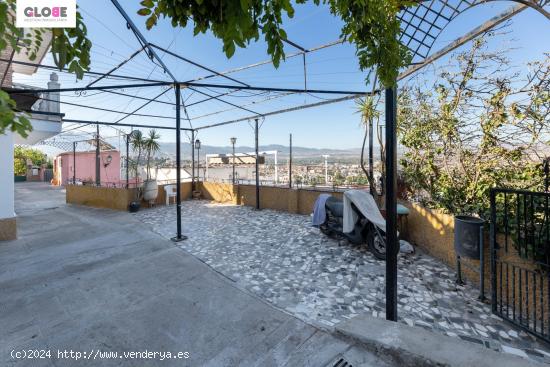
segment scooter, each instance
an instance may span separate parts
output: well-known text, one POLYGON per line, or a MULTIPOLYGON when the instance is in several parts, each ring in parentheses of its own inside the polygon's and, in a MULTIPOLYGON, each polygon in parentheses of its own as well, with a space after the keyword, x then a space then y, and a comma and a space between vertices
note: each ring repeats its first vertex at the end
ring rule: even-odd
POLYGON ((326 219, 319 227, 322 233, 332 238, 339 239, 346 239, 353 244, 358 245, 367 245, 368 250, 378 259, 382 260, 386 260, 386 237, 384 231, 371 221, 377 219, 372 219, 371 212, 366 215, 352 202, 351 207, 357 219, 354 224, 352 232, 343 233, 344 213, 344 207, 343 200, 330 196, 325 203, 326 219), (369 221, 368 215, 371 219, 369 221))

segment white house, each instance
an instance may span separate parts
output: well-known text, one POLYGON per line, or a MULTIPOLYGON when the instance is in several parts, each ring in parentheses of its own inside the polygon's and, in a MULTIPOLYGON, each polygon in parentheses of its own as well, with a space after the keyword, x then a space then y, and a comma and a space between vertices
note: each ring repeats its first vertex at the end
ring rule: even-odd
MULTIPOLYGON (((62 132, 62 114, 60 114, 59 93, 47 93, 47 95, 13 95, 12 99, 16 100, 18 109, 24 111, 32 110, 37 112, 31 114, 30 118, 33 128, 26 139, 9 131, 0 135, 0 240, 16 239, 16 215, 14 205, 14 144, 22 144, 31 145, 62 132)), ((19 64, 16 62, 40 63, 47 51, 50 43, 51 34, 43 34, 44 40, 35 60, 31 62, 24 52, 15 53, 9 48, 1 52, 1 58, 12 62, 0 62, 0 76, 2 80, 2 89, 17 88, 27 88, 22 85, 14 85, 12 76, 14 72, 32 76, 37 71, 37 67, 19 64)), ((47 88, 52 89, 60 87, 57 74, 52 73, 47 88)))

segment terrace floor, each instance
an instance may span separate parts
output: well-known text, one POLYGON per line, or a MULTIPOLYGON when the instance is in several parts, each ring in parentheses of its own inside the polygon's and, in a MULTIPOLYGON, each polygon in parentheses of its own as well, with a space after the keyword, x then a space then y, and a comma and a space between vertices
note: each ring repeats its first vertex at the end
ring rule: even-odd
MULTIPOLYGON (((337 323, 363 313, 385 318, 384 309, 385 290, 384 281, 385 264, 363 249, 328 238, 311 226, 309 216, 291 214, 269 210, 258 211, 242 206, 215 204, 204 201, 186 201, 182 203, 183 232, 190 238, 178 245, 243 288, 256 294, 278 308, 319 327, 330 329, 337 323)), ((399 316, 401 322, 459 338, 495 350, 513 354, 550 364, 550 347, 492 314, 488 305, 477 301, 479 290, 471 285, 460 287, 454 283, 455 272, 443 263, 425 254, 418 252, 412 255, 399 255, 399 316)), ((175 206, 144 210, 136 214, 137 219, 151 226, 154 231, 167 238, 175 236, 175 206)))
POLYGON ((196 258, 155 233, 127 213, 65 204, 65 191, 41 183, 18 183, 15 188, 18 229, 18 240, 0 242, 0 366, 42 367, 85 366, 283 366, 291 367, 324 366, 342 355, 358 366, 390 367, 395 365, 381 359, 361 346, 330 334, 277 309, 252 294, 241 289, 196 258), (173 358, 126 356, 122 353, 172 353, 173 358), (38 351, 34 359, 17 358, 12 352, 38 351), (59 353, 80 353, 80 357, 62 357, 59 353), (189 352, 189 359, 173 357, 185 352, 189 352))

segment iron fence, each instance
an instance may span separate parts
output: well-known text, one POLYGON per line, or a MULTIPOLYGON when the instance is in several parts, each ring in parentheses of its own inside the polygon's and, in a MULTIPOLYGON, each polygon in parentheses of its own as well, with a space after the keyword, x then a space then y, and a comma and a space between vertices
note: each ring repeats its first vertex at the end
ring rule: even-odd
POLYGON ((550 193, 508 189, 493 189, 491 193, 491 262, 492 308, 493 313, 550 343, 550 305, 549 301, 550 289, 550 238, 549 209, 550 193))

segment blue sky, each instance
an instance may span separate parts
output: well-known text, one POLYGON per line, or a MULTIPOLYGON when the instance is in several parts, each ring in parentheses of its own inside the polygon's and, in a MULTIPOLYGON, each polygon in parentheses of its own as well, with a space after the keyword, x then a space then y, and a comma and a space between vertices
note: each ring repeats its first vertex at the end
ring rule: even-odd
MULTIPOLYGON (((359 115, 355 113, 353 100, 322 107, 268 117, 263 124, 260 133, 260 144, 287 144, 289 132, 293 134, 294 145, 321 148, 347 148, 360 146, 363 134, 359 115)), ((135 15, 140 1, 120 1, 150 41, 218 71, 224 71, 237 67, 267 60, 265 43, 261 40, 244 49, 238 49, 232 59, 227 59, 221 50, 221 42, 208 34, 193 37, 191 26, 186 29, 172 28, 168 21, 162 20, 152 31, 146 31, 144 25, 145 18, 135 15)), ((93 45, 92 70, 104 72, 126 58, 139 47, 137 40, 126 27, 122 18, 108 0, 79 0, 78 5, 82 10, 93 45)), ((344 44, 307 55, 307 70, 308 88, 354 90, 366 90, 364 81, 366 73, 359 70, 352 45, 344 44)), ((550 21, 531 10, 527 10, 513 18, 512 35, 492 40, 492 47, 501 47, 504 43, 518 48, 509 54, 514 64, 520 67, 529 61, 542 58, 544 52, 549 52, 550 21)), ((330 15, 327 8, 309 4, 296 6, 296 16, 285 24, 289 39, 307 48, 318 46, 338 39, 341 22, 330 15)), ((290 58, 277 69, 270 64, 230 75, 251 85, 302 88, 304 84, 302 57, 290 58)), ((508 1, 480 5, 463 13, 440 35, 431 51, 436 50, 513 4, 508 1)), ((239 92, 225 100, 240 105, 271 98, 270 102, 246 106, 257 112, 264 112, 315 102, 336 96, 293 95, 282 97, 275 93, 239 92)), ((188 108, 194 127, 252 115, 219 102, 210 102, 188 108), (226 112, 202 118, 200 116, 224 109, 231 109, 226 112)), ((85 97, 66 92, 62 97, 64 101, 97 106, 130 112, 145 102, 104 93, 88 92, 85 97)), ((202 131, 199 136, 205 145, 229 145, 229 136, 237 136, 239 145, 253 145, 253 130, 246 122, 202 131)), ((169 76, 153 65, 147 57, 142 54, 120 69, 119 74, 170 81, 169 76)), ((163 59, 179 80, 188 80, 207 75, 205 71, 164 54, 163 59)), ((61 110, 70 118, 89 120, 116 121, 121 115, 64 105, 61 110)), ((175 116, 175 109, 167 104, 152 104, 139 111, 145 114, 175 116)), ((49 71, 42 71, 31 77, 19 77, 16 81, 42 87, 47 83, 49 71)), ((174 125, 174 120, 139 117, 130 117, 123 121, 140 124, 174 125)), ((154 97, 163 91, 160 87, 136 90, 131 88, 123 92, 144 97, 154 97)), ((92 80, 76 81, 72 75, 60 75, 62 87, 83 86, 92 80)), ((184 97, 189 104, 206 97, 183 90, 184 97)), ((174 102, 174 92, 170 91, 159 99, 166 102, 174 102)), ((162 141, 174 141, 174 133, 162 132, 162 141)), ((112 128, 102 128, 102 135, 113 136, 118 133, 112 128)), ((214 83, 235 84, 227 80, 216 77, 208 80, 214 83)), ((92 128, 81 128, 73 132, 92 132, 92 128)), ((118 81, 108 80, 99 84, 118 84, 118 81)), ((287 54, 297 51, 288 45, 287 54)), ((204 90, 211 95, 221 90, 204 90)), ((438 64, 443 65, 450 60, 444 58, 438 64)), ((45 63, 52 64, 51 58, 47 56, 45 63)), ((66 129, 72 129, 72 124, 66 124, 66 129)))

